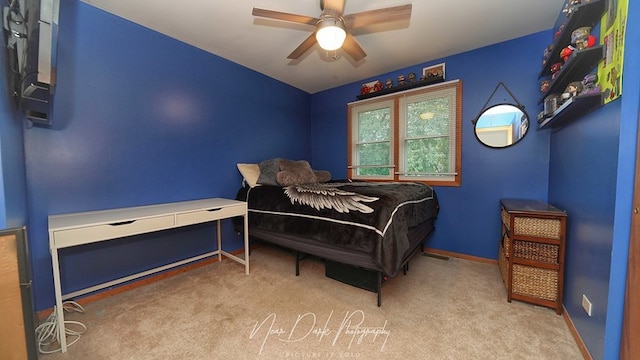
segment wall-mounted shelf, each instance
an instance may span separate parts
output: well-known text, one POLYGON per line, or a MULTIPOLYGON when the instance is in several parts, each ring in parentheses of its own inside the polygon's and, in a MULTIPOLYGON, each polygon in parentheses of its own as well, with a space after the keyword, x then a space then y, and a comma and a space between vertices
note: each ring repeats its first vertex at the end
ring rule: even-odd
POLYGON ((542 77, 551 75, 550 68, 554 63, 561 62, 560 55, 560 50, 570 44, 571 40, 571 34, 575 29, 586 26, 590 26, 592 27, 599 22, 605 10, 606 0, 596 0, 585 4, 579 5, 576 8, 569 17, 562 32, 555 40, 552 47, 550 57, 546 62, 542 69, 539 77, 542 77))
MULTIPOLYGON (((549 59, 545 62, 539 77, 551 76, 550 68, 553 64, 561 62, 560 55, 561 49, 571 44, 571 36, 573 31, 581 27, 587 26, 592 27, 598 23, 605 11, 606 0, 594 0, 575 7, 565 22, 561 31, 554 40, 549 59)), ((550 94, 564 92, 568 84, 575 81, 581 81, 604 58, 604 46, 595 46, 595 47, 574 51, 538 102, 543 103, 545 98, 550 94)), ((591 111, 603 105, 603 93, 576 95, 564 103, 550 116, 541 121, 538 126, 538 130, 550 128, 558 129, 577 119, 591 111)), ((559 18, 563 17, 564 13, 560 13, 559 18)))
POLYGON ((544 120, 538 125, 538 129, 543 129, 552 128, 557 129, 603 105, 603 97, 601 93, 576 96, 568 100, 554 112, 552 116, 544 120))
POLYGON ((381 90, 360 95, 356 96, 357 100, 361 100, 379 96, 388 94, 420 87, 434 84, 444 82, 444 77, 437 77, 424 80, 420 80, 412 82, 406 82, 405 85, 396 86, 391 88, 384 88, 381 90))
POLYGON ((570 82, 581 81, 585 75, 589 73, 604 57, 604 46, 597 46, 574 52, 566 63, 558 73, 556 77, 550 85, 547 91, 543 94, 539 101, 539 104, 543 103, 544 99, 550 94, 557 93, 562 93, 570 82))

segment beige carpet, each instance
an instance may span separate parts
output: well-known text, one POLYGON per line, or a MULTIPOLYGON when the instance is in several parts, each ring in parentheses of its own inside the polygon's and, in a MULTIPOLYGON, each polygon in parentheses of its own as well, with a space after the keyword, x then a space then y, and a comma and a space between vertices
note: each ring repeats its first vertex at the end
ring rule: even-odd
POLYGON ((251 274, 245 276, 242 265, 225 260, 89 304, 84 314, 71 314, 66 319, 82 321, 89 329, 65 354, 41 355, 41 359, 339 359, 583 359, 563 318, 551 310, 516 301, 508 304, 497 266, 453 258, 447 261, 418 255, 411 260, 409 273, 389 280, 383 287, 382 307, 377 307, 375 294, 325 277, 323 263, 314 257, 301 262, 301 276, 295 277, 293 255, 289 251, 262 245, 252 251, 251 274))

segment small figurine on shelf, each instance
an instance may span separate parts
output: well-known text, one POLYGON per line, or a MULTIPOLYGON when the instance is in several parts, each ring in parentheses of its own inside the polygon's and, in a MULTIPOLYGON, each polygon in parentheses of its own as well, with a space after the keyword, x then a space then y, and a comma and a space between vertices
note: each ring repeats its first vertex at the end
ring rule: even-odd
POLYGON ((383 86, 381 82, 380 81, 376 81, 373 87, 373 91, 375 92, 379 91, 383 89, 383 86))
POLYGON ((569 0, 562 11, 568 18, 575 10, 576 12, 577 6, 581 4, 581 0, 569 0))
POLYGON ((570 45, 561 50, 560 52, 560 56, 565 63, 568 61, 574 50, 574 47, 570 45))
POLYGON ((581 93, 579 94, 581 95, 585 95, 596 94, 601 92, 601 87, 597 83, 598 78, 596 74, 587 74, 582 81, 583 88, 581 93))
POLYGON ((362 95, 367 94, 370 92, 371 92, 371 88, 366 84, 362 84, 361 89, 361 93, 362 95))
POLYGON ((594 35, 589 35, 584 38, 580 39, 575 43, 576 47, 577 50, 581 50, 595 46, 597 39, 594 35))
POLYGON ((583 89, 583 83, 579 81, 575 81, 577 82, 573 82, 569 83, 565 90, 565 94, 568 94, 567 98, 571 98, 581 93, 583 89))
POLYGON ((405 84, 405 76, 403 75, 399 75, 397 79, 397 85, 400 86, 406 85, 405 84))
POLYGON ((543 54, 542 66, 546 65, 546 64, 549 59, 550 58, 553 47, 553 45, 551 44, 547 46, 544 51, 543 54))
POLYGON ((554 93, 547 96, 544 100, 544 115, 548 117, 553 115, 554 112, 560 107, 562 103, 561 98, 561 94, 554 93))
POLYGON ((573 31, 571 37, 571 43, 575 45, 578 51, 579 50, 595 46, 596 41, 596 37, 591 34, 591 27, 585 26, 587 27, 581 27, 573 31))
POLYGON ((563 64, 561 63, 556 63, 552 65, 551 64, 550 70, 552 73, 552 80, 554 80, 561 69, 563 64))
POLYGON ((393 80, 390 78, 385 81, 385 88, 390 89, 393 87, 393 80))
POLYGON ((416 74, 412 72, 411 71, 408 75, 408 80, 410 83, 415 82, 416 78, 416 74))
POLYGON ((572 44, 576 44, 579 40, 585 39, 591 32, 591 27, 589 26, 583 26, 572 31, 571 36, 571 42, 572 44))
POLYGON ((597 40, 596 36, 592 35, 590 35, 587 37, 586 44, 584 43, 583 42, 582 46, 586 46, 586 48, 590 48, 595 46, 597 44, 597 40))
POLYGON ((540 88, 541 93, 546 93, 550 86, 551 81, 549 79, 545 79, 541 81, 540 88))
POLYGON ((559 28, 554 34, 554 41, 563 33, 565 26, 563 23, 559 28))

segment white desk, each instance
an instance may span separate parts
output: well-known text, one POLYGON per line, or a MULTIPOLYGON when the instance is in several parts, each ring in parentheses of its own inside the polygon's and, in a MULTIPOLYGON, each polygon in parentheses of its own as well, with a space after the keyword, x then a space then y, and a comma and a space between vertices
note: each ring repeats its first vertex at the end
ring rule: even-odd
POLYGON ((245 273, 249 275, 249 252, 247 206, 246 202, 219 198, 197 200, 118 209, 54 215, 48 217, 49 240, 52 262, 58 326, 61 351, 66 352, 67 348, 64 323, 63 300, 75 297, 158 272, 208 257, 217 255, 220 262, 223 255, 245 265, 245 273), (58 250, 63 248, 76 246, 162 230, 217 220, 217 250, 135 274, 67 294, 62 294, 58 250), (244 259, 222 250, 220 220, 230 218, 242 215, 244 219, 244 259))

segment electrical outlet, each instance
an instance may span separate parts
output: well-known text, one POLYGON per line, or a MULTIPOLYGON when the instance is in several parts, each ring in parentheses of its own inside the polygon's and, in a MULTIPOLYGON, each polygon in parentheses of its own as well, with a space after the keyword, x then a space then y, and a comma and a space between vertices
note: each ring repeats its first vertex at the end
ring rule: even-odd
POLYGON ((592 316, 592 304, 586 296, 586 295, 583 294, 582 299, 582 306, 588 315, 588 316, 592 316))

